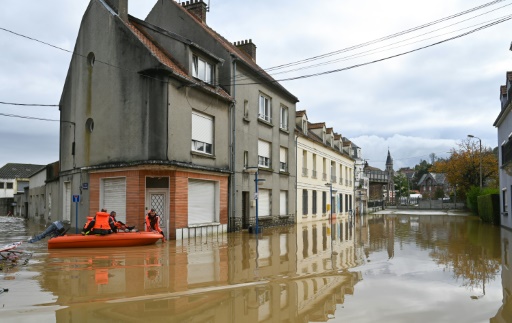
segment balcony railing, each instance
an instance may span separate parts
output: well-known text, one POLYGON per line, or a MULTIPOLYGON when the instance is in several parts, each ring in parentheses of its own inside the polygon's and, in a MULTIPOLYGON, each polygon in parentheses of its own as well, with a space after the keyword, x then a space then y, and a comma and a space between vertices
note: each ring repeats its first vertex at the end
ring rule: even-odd
POLYGON ((349 181, 347 178, 345 181, 345 186, 349 186, 349 181))
POLYGON ((316 170, 312 170, 312 178, 317 178, 317 171, 316 170))
POLYGON ((308 169, 306 168, 302 168, 302 175, 303 177, 307 177, 308 175, 308 169))
POLYGON ((343 185, 343 179, 344 178, 340 177, 339 184, 342 185, 343 185))
POLYGON ((331 176, 331 183, 336 183, 337 179, 337 177, 335 176, 331 176))
POLYGON ((322 180, 325 181, 327 180, 327 174, 326 173, 322 173, 322 180))

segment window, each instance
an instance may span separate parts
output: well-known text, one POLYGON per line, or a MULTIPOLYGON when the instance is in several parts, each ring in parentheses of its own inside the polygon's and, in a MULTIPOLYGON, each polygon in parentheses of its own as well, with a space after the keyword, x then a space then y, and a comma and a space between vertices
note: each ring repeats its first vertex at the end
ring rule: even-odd
POLYGON ((258 192, 258 208, 259 216, 270 216, 271 214, 271 191, 267 189, 260 189, 258 192))
POLYGON ((10 182, 5 183, 7 184, 6 188, 9 189, 13 189, 13 184, 14 183, 10 182))
POLYGON ((208 181, 192 179, 189 179, 188 188, 188 225, 196 225, 214 223, 218 222, 218 212, 219 198, 217 184, 215 181, 208 181))
POLYGON ((192 74, 192 76, 201 80, 207 83, 212 83, 213 77, 213 72, 214 70, 212 64, 209 63, 195 55, 193 55, 192 74))
POLYGON ((117 215, 116 218, 119 221, 126 222, 126 178, 122 177, 117 178, 105 178, 101 179, 101 190, 100 201, 101 207, 107 209, 108 212, 115 211, 117 215))
POLYGON ((303 215, 307 215, 308 213, 308 191, 305 189, 303 189, 302 196, 302 211, 303 215))
POLYGON ((287 203, 287 191, 280 191, 280 215, 284 215, 288 214, 287 208, 288 210, 287 203))
POLYGON ((4 182, 0 182, 0 189, 4 189, 4 182))
POLYGON ((315 215, 317 214, 317 192, 318 191, 314 190, 312 192, 312 214, 315 215))
POLYGON ((271 165, 270 160, 271 155, 270 154, 271 150, 270 147, 271 147, 270 143, 259 139, 258 144, 258 166, 268 168, 270 168, 271 165))
POLYGON ((280 109, 280 129, 287 130, 288 128, 288 108, 284 106, 281 106, 280 109))
POLYGON ((304 134, 307 135, 308 133, 308 124, 307 120, 302 120, 302 129, 304 134))
POLYGON ((259 103, 259 111, 258 118, 268 122, 271 122, 271 99, 268 97, 262 94, 260 94, 259 103))
POLYGON ((213 154, 213 118, 197 112, 192 112, 192 150, 198 152, 209 154, 213 154))
POLYGON ((280 171, 284 172, 288 171, 287 164, 287 152, 288 154, 287 148, 280 147, 280 171))
POLYGON ((326 204, 327 206, 327 192, 323 191, 322 194, 322 213, 326 213, 327 209, 326 204))
POLYGON ((246 168, 247 170, 249 161, 248 155, 248 151, 244 151, 244 168, 246 168))

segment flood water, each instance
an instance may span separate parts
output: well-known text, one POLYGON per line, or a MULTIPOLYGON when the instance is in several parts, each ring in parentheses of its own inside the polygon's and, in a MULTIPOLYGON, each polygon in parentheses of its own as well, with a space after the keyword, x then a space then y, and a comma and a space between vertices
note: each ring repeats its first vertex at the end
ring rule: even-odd
POLYGON ((510 244, 512 237, 511 231, 483 224, 475 217, 443 214, 383 214, 365 216, 361 219, 339 218, 331 225, 326 221, 286 227, 264 229, 258 236, 247 232, 226 234, 215 237, 166 242, 144 247, 48 250, 45 239, 32 245, 26 242, 30 236, 43 230, 41 226, 16 218, 0 217, 0 245, 18 241, 25 242, 15 250, 24 251, 15 263, 3 260, 0 272, 0 290, 9 289, 0 294, 0 322, 220 322, 476 322, 512 322, 512 280, 510 244))

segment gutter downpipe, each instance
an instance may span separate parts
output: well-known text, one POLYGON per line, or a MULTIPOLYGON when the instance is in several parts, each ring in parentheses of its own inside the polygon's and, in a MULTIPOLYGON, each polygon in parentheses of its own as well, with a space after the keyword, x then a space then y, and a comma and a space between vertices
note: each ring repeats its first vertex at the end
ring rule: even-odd
POLYGON ((231 127, 232 125, 231 134, 231 174, 232 178, 231 183, 231 221, 228 221, 228 223, 232 223, 230 229, 228 226, 228 232, 235 231, 236 225, 235 226, 236 214, 236 187, 235 183, 236 173, 236 151, 235 147, 236 129, 236 69, 236 58, 232 53, 233 63, 233 81, 232 85, 233 87, 232 94, 234 101, 232 105, 231 114, 231 127))

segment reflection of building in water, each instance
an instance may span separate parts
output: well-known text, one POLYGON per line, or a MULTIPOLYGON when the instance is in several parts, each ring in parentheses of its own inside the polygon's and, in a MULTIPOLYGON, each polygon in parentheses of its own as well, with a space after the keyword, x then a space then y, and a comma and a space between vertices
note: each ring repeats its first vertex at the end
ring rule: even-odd
POLYGON ((297 296, 296 304, 299 317, 304 321, 325 321, 328 314, 334 314, 336 304, 343 304, 345 294, 352 294, 355 285, 361 278, 358 273, 345 272, 341 275, 340 270, 352 268, 361 263, 361 259, 356 258, 357 253, 355 249, 353 224, 348 217, 343 217, 329 225, 328 221, 303 223, 297 225, 297 274, 299 278, 295 281, 297 296))
POLYGON ((512 241, 512 231, 502 228, 501 231, 501 250, 502 258, 501 275, 503 290, 503 303, 496 315, 496 316, 490 319, 490 323, 508 323, 512 322, 512 267, 511 269, 512 259, 511 247, 512 241))
POLYGON ((354 266, 361 260, 356 258, 354 229, 351 222, 346 219, 339 219, 331 225, 321 222, 304 224, 299 227, 283 227, 269 228, 262 234, 236 233, 227 235, 227 239, 212 243, 204 243, 200 240, 189 240, 180 245, 172 242, 142 248, 79 250, 51 252, 45 263, 53 270, 46 270, 41 277, 41 285, 55 295, 57 304, 63 307, 56 312, 57 321, 66 321, 71 317, 84 321, 104 322, 109 321, 137 321, 141 320, 173 322, 270 322, 325 321, 328 315, 333 315, 337 304, 344 304, 345 295, 353 293, 355 284, 361 279, 360 274, 343 270, 354 266))

